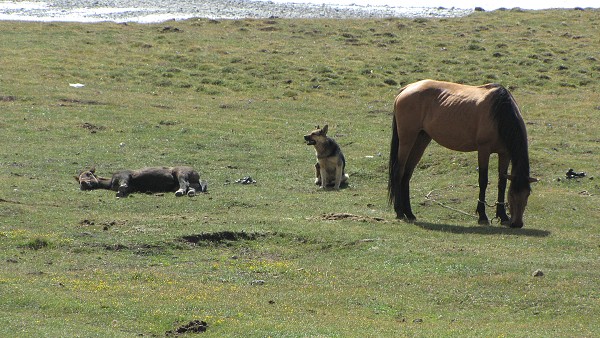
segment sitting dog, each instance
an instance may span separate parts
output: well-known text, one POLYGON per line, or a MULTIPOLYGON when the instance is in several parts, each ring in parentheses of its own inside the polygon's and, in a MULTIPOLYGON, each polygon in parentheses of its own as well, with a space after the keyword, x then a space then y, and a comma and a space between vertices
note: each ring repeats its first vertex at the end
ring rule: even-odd
POLYGON ((145 168, 138 170, 124 170, 114 173, 111 178, 105 178, 97 176, 94 168, 82 172, 74 178, 79 182, 81 190, 105 189, 110 190, 117 191, 116 197, 124 197, 133 192, 169 192, 174 191, 177 197, 185 195, 192 197, 198 192, 206 192, 206 183, 200 181, 200 177, 197 171, 190 167, 179 166, 177 167, 155 167, 145 168))
POLYGON ((321 188, 332 188, 338 190, 341 184, 346 184, 349 177, 345 172, 345 158, 338 144, 331 138, 326 135, 328 131, 328 124, 321 128, 318 127, 308 135, 303 136, 308 145, 313 145, 316 150, 317 162, 315 166, 316 175, 315 184, 320 185, 321 188))

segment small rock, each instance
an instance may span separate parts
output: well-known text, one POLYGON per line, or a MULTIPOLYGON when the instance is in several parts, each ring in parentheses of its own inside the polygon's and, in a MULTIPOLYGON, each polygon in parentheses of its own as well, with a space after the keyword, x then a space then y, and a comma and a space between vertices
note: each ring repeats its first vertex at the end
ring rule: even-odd
POLYGON ((544 275, 543 271, 538 269, 539 270, 534 271, 533 276, 536 277, 540 277, 544 276, 544 275))

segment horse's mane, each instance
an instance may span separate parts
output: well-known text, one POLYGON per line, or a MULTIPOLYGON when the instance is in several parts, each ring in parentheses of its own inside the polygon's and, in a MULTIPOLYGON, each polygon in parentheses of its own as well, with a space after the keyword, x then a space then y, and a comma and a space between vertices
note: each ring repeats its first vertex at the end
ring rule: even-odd
POLYGON ((498 85, 498 88, 492 109, 492 117, 496 123, 498 132, 501 140, 504 144, 509 154, 512 165, 511 175, 513 176, 512 183, 512 187, 517 191, 530 188, 529 178, 530 170, 526 129, 519 110, 513 97, 509 91, 502 86, 498 85))

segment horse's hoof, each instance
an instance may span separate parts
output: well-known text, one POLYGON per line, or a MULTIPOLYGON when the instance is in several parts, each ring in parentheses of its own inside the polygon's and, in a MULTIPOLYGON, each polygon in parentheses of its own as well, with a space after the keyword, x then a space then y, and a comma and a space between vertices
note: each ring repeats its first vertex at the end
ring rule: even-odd
POLYGON ((190 189, 187 194, 188 197, 194 197, 196 195, 196 191, 194 189, 190 189))
POLYGON ((417 219, 416 218, 414 215, 406 215, 405 222, 410 223, 415 223, 417 219))
POLYGON ((489 226, 490 225, 490 221, 487 219, 480 219, 478 222, 479 225, 489 226))
POLYGON ((510 219, 505 219, 507 220, 501 220, 500 223, 502 226, 511 226, 511 224, 510 219))
POLYGON ((183 190, 179 190, 175 192, 175 195, 178 197, 180 197, 184 195, 184 191, 183 190))

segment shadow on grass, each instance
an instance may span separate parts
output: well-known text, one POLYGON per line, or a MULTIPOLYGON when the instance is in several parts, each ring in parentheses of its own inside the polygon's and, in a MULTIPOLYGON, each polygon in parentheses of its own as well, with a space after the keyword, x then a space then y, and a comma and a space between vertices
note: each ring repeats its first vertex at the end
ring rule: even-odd
POLYGON ((438 224, 423 222, 415 222, 414 224, 419 227, 426 230, 437 231, 458 234, 470 234, 493 235, 514 235, 519 236, 542 237, 546 237, 550 235, 551 231, 523 228, 519 229, 497 226, 463 226, 444 224, 438 224))

